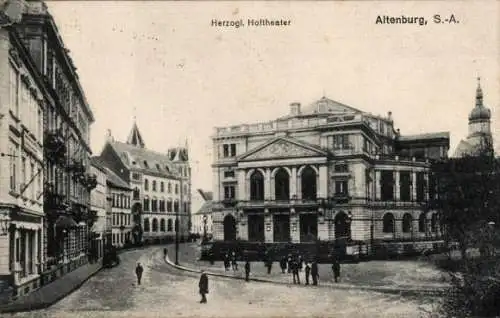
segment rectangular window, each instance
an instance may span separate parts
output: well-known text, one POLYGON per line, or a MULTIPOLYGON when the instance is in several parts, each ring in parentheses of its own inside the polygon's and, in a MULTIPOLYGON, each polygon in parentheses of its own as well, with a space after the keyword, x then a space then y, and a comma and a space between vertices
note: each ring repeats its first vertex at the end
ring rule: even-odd
POLYGON ((394 171, 384 170, 381 173, 380 188, 381 186, 381 197, 382 201, 390 201, 394 200, 394 171))
POLYGON ((233 186, 224 186, 224 199, 234 199, 235 197, 235 187, 233 186))
POLYGON ((235 157, 236 155, 236 144, 230 144, 230 155, 231 157, 235 157))
POLYGON ((224 171, 224 177, 227 178, 233 178, 235 177, 235 173, 234 170, 230 170, 232 171, 224 171))
POLYGON ((340 173, 344 172, 348 172, 349 171, 348 169, 348 165, 346 164, 338 164, 334 166, 334 171, 336 172, 340 172, 340 173))
POLYGON ((348 149, 350 148, 349 141, 349 135, 347 134, 343 134, 345 135, 334 135, 333 138, 333 148, 336 149, 348 149))
POLYGON ((348 181, 344 180, 340 180, 342 181, 336 181, 335 184, 335 194, 338 195, 348 195, 348 181))
POLYGON ((172 201, 168 200, 170 201, 167 201, 167 212, 172 212, 172 201))
POLYGON ((140 174, 138 173, 133 173, 132 175, 132 179, 135 180, 140 180, 140 174))
POLYGON ((410 172, 405 171, 401 171, 400 174, 400 200, 403 201, 411 201, 411 181, 410 172))
POLYGON ((425 197, 425 180, 424 173, 422 172, 417 172, 416 178, 417 176, 416 183, 416 199, 419 203, 420 202, 424 201, 425 197))
POLYGON ((223 157, 225 158, 229 157, 229 146, 228 144, 224 144, 223 147, 223 157))

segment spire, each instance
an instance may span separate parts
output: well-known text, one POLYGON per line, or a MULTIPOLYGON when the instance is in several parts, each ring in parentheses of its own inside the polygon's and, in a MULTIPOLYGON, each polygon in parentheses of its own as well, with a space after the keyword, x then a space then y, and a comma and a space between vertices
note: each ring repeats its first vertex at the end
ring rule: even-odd
POLYGON ((476 107, 479 107, 483 106, 483 94, 482 89, 480 83, 480 77, 477 78, 478 83, 476 91, 476 107))
POLYGON ((135 119, 135 115, 134 117, 134 121, 132 129, 129 135, 127 140, 127 144, 133 145, 140 148, 145 148, 145 144, 142 137, 140 133, 137 125, 135 119))

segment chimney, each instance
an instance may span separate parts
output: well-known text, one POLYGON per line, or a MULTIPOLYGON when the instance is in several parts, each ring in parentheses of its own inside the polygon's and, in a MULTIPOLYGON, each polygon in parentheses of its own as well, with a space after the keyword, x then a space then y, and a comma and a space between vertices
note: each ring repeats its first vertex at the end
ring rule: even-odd
POLYGON ((109 129, 108 128, 106 138, 107 142, 114 142, 114 138, 112 136, 111 130, 109 129))
POLYGON ((290 104, 290 115, 295 116, 300 115, 301 113, 301 104, 297 102, 295 102, 290 104))
POLYGON ((388 119, 391 120, 392 120, 392 112, 390 111, 388 111, 388 119))

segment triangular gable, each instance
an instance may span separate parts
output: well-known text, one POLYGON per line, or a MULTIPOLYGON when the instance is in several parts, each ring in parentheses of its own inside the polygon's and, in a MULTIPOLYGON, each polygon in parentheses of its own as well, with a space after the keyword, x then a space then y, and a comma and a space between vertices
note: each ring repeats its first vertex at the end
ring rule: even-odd
POLYGON ((277 159, 309 157, 324 157, 328 155, 328 153, 318 147, 312 146, 300 141, 288 138, 279 137, 259 146, 240 156, 238 161, 250 161, 272 159, 277 159))
POLYGON ((353 107, 344 104, 330 99, 326 97, 322 97, 321 99, 313 103, 309 108, 311 113, 321 113, 344 114, 355 114, 362 113, 362 111, 353 107))

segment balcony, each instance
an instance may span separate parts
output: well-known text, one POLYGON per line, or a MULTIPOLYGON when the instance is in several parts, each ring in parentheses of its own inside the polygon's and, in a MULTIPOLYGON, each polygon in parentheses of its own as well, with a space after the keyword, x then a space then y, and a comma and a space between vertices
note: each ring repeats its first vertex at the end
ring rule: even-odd
POLYGON ((61 164, 65 163, 66 155, 67 150, 65 140, 63 133, 61 129, 46 131, 44 135, 44 148, 46 157, 53 161, 61 164))
POLYGON ((351 198, 347 193, 337 193, 330 197, 328 201, 333 203, 336 204, 345 204, 350 202, 351 198))
POLYGON ((244 200, 238 201, 238 208, 279 208, 302 207, 318 207, 322 201, 319 199, 291 199, 287 200, 244 200))
POLYGON ((224 208, 235 207, 237 205, 238 201, 233 198, 228 198, 221 201, 221 202, 224 207, 224 208))
POLYGON ((82 176, 84 176, 86 169, 81 160, 79 160, 73 159, 72 162, 67 168, 68 171, 73 172, 73 177, 76 179, 81 179, 82 176))
POLYGON ((52 183, 46 183, 44 186, 44 209, 47 214, 56 211, 62 211, 66 210, 67 206, 66 197, 65 195, 56 191, 52 183))
POLYGON ((393 200, 395 201, 370 201, 369 204, 371 207, 384 208, 390 209, 393 208, 417 208, 421 207, 425 205, 426 204, 422 202, 412 201, 397 201, 393 200))
POLYGON ((88 190, 90 191, 96 188, 97 186, 97 176, 94 174, 90 174, 88 173, 84 175, 82 182, 87 189, 88 190))

